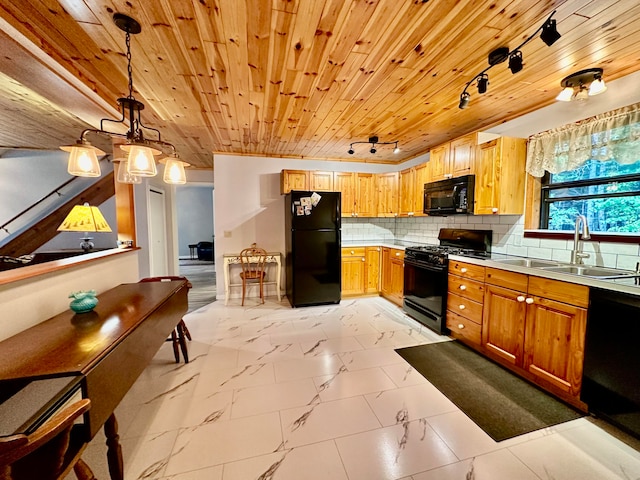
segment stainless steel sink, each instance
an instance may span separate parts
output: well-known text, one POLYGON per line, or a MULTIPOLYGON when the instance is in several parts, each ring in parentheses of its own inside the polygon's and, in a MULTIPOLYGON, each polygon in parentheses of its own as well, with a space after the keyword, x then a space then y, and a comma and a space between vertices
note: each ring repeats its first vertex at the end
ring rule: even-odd
POLYGON ((558 262, 548 260, 544 260, 527 258, 519 258, 515 259, 509 259, 495 260, 500 263, 518 266, 529 267, 546 267, 561 266, 558 262))
POLYGON ((551 272, 565 273, 575 275, 605 279, 606 278, 610 279, 617 278, 632 277, 639 276, 635 271, 602 267, 582 265, 560 265, 562 266, 548 267, 541 267, 543 270, 551 272))

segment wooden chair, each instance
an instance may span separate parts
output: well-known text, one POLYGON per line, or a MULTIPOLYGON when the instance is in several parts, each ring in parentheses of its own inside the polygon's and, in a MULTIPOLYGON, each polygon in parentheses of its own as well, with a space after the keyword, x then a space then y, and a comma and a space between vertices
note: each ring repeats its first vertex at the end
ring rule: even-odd
POLYGON ((266 275, 265 268, 267 252, 264 249, 257 247, 254 242, 251 247, 243 249, 240 254, 240 258, 242 269, 240 276, 242 280, 242 306, 244 303, 246 292, 246 287, 248 283, 259 283, 260 293, 260 298, 263 304, 264 302, 264 291, 263 287, 264 279, 266 275))
MULTIPOLYGON (((167 339, 167 341, 171 341, 173 346, 174 356, 176 363, 179 363, 179 350, 181 350, 184 358, 185 363, 189 363, 188 351, 187 347, 186 338, 190 341, 192 340, 190 333, 183 319, 181 319, 171 334, 171 338, 167 339)), ((192 285, 185 276, 159 276, 157 277, 149 277, 141 279, 140 282, 153 282, 179 280, 187 280, 187 288, 191 288, 192 285)))
POLYGON ((74 421, 90 408, 90 399, 83 399, 63 409, 30 434, 18 434, 6 437, 0 437, 0 480, 59 480, 64 478, 73 470, 78 480, 95 480, 93 473, 80 457, 86 446, 85 435, 79 430, 84 427, 80 425, 74 426, 74 421))

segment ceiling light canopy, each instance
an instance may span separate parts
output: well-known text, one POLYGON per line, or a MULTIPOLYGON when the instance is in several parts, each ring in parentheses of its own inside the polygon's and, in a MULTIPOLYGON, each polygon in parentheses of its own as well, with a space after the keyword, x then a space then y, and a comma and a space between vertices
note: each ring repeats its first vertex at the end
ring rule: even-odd
POLYGON ((140 177, 151 177, 158 174, 154 157, 163 153, 163 148, 169 148, 172 156, 177 158, 175 146, 170 143, 162 141, 160 131, 154 128, 146 126, 141 122, 140 111, 144 109, 144 104, 136 99, 133 94, 133 85, 131 61, 131 49, 130 42, 131 36, 141 32, 141 26, 135 19, 120 13, 115 13, 112 18, 116 26, 125 32, 129 96, 117 99, 123 117, 119 120, 105 119, 100 120, 100 129, 86 129, 81 133, 80 138, 74 145, 59 147, 70 154, 68 165, 68 172, 74 176, 94 177, 101 176, 100 168, 97 156, 106 154, 93 146, 86 138, 87 134, 94 133, 116 137, 125 138, 127 142, 119 147, 127 153, 126 161, 120 164, 118 180, 124 183, 139 183, 140 177), (126 134, 107 131, 104 126, 105 122, 111 122, 120 124, 129 123, 129 129, 126 134), (145 131, 154 133, 154 139, 145 138, 145 131), (125 167, 127 175, 122 171, 125 167))
POLYGON ((523 58, 522 47, 528 43, 540 32, 540 37, 547 46, 554 44, 561 36, 557 31, 556 26, 556 21, 551 18, 557 11, 553 11, 545 21, 535 32, 514 49, 510 51, 508 47, 499 47, 489 53, 488 58, 489 66, 472 78, 465 86, 460 96, 459 108, 464 109, 470 104, 471 94, 466 90, 476 81, 479 95, 487 92, 489 82, 489 78, 487 73, 493 66, 505 62, 508 58, 508 67, 513 74, 520 72, 523 68, 523 58))
POLYGON ((576 72, 564 78, 561 82, 563 89, 556 98, 556 100, 568 102, 574 99, 579 100, 585 100, 590 96, 594 96, 603 93, 607 88, 603 79, 602 80, 603 69, 599 68, 591 68, 576 72))
POLYGON ((398 141, 384 142, 380 142, 378 136, 371 136, 368 141, 360 141, 351 143, 349 149, 347 153, 353 155, 355 152, 352 146, 358 144, 363 144, 367 143, 371 144, 370 153, 373 154, 377 153, 376 145, 394 145, 393 153, 397 155, 401 151, 398 146, 398 141))

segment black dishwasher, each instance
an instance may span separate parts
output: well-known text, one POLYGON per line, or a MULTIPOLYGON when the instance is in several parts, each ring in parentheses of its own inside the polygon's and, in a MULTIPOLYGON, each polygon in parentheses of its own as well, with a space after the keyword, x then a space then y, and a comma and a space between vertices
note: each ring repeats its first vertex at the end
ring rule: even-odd
POLYGON ((588 404, 590 411, 640 439, 640 296, 591 287, 589 311, 587 324, 583 381, 580 399, 588 404))

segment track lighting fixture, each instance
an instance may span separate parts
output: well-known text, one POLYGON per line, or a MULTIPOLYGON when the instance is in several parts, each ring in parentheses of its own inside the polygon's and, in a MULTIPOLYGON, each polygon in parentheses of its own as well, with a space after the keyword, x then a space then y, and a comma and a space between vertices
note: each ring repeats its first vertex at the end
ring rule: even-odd
POLYGON ((509 55, 509 61, 508 66, 512 73, 513 74, 517 73, 521 71, 523 67, 523 62, 522 51, 517 50, 509 55))
POLYGON ((352 145, 367 143, 371 143, 370 153, 373 154, 377 153, 376 145, 395 145, 393 152, 395 154, 399 154, 400 150, 398 146, 398 141, 386 142, 380 142, 378 136, 371 136, 368 141, 364 141, 354 142, 350 144, 350 147, 347 153, 353 155, 355 152, 352 145))
MULTIPOLYGON (((144 109, 144 104, 134 98, 131 61, 131 48, 130 44, 131 36, 140 33, 142 29, 140 24, 135 19, 120 13, 115 13, 112 19, 118 28, 125 32, 126 52, 129 91, 127 97, 117 99, 122 115, 119 120, 101 119, 99 129, 86 129, 81 133, 80 138, 74 145, 59 147, 70 154, 68 168, 69 173, 76 176, 96 177, 100 175, 100 168, 97 155, 105 155, 102 151, 92 146, 86 138, 87 134, 92 133, 127 139, 120 147, 127 155, 120 164, 121 170, 126 168, 127 172, 122 171, 120 175, 124 183, 139 183, 139 177, 150 176, 155 176, 157 171, 154 157, 163 153, 162 148, 167 148, 171 150, 171 165, 176 165, 177 157, 175 146, 167 142, 162 141, 159 130, 143 125, 140 116, 140 111, 144 109), (129 123, 129 129, 126 134, 111 132, 104 128, 105 121, 122 124, 129 123), (143 130, 155 132, 156 139, 146 139, 143 130)), ((182 167, 189 164, 181 161, 182 167)))
POLYGON ((602 80, 603 69, 599 68, 592 68, 579 71, 564 78, 561 82, 563 89, 556 98, 556 100, 568 102, 574 99, 579 100, 586 100, 590 96, 594 96, 604 92, 607 88, 603 79, 602 80))
POLYGON ((489 80, 487 73, 483 74, 478 78, 477 82, 478 94, 482 94, 486 93, 489 81, 489 80))
POLYGON ((467 90, 473 83, 477 81, 478 94, 486 93, 488 84, 488 70, 497 64, 502 63, 508 59, 508 67, 514 75, 523 69, 523 58, 522 47, 528 43, 539 33, 541 38, 546 45, 550 46, 556 42, 561 36, 556 29, 556 21, 552 18, 556 11, 554 10, 540 27, 522 43, 512 50, 507 47, 499 47, 489 53, 488 58, 489 66, 473 77, 465 86, 460 96, 459 109, 465 109, 469 104, 471 96, 467 90))

